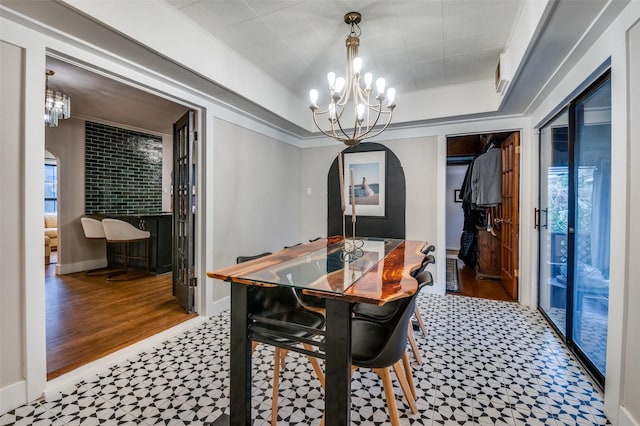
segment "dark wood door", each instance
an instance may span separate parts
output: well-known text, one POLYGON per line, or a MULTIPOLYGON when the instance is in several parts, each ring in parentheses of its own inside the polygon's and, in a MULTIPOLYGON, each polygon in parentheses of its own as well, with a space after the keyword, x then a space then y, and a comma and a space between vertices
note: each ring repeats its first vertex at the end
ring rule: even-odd
POLYGON ((518 269, 519 221, 519 155, 520 149, 518 132, 514 132, 501 143, 502 161, 502 202, 500 215, 501 229, 501 278, 502 284, 513 299, 517 300, 518 292, 518 269))
POLYGON ((173 165, 173 294, 187 312, 192 312, 194 304, 194 289, 196 282, 194 275, 194 252, 193 235, 195 196, 195 166, 192 153, 196 137, 194 126, 194 111, 188 111, 183 117, 174 124, 173 165))

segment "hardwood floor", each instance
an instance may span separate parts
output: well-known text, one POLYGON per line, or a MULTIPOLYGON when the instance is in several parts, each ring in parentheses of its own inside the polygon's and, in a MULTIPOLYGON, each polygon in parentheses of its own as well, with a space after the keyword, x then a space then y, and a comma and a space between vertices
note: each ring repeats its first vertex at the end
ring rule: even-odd
MULTIPOLYGON (((458 264, 460 291, 448 293, 449 294, 503 301, 515 301, 508 293, 502 285, 500 280, 481 279, 477 279, 475 269, 468 267, 459 259, 458 264)), ((457 255, 456 251, 447 250, 447 256, 457 255)))
POLYGON ((172 296, 171 273, 120 282, 108 282, 105 277, 88 277, 83 272, 64 275, 55 275, 55 264, 45 265, 47 372, 47 379, 50 380, 74 369, 174 326, 196 316, 185 311, 172 296))

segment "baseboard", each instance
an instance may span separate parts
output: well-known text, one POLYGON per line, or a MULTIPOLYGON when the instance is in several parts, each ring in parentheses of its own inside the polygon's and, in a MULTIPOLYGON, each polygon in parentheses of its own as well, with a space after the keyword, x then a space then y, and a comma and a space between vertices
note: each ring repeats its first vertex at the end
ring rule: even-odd
POLYGON ((4 414, 27 403, 26 398, 26 381, 23 380, 0 389, 0 415, 4 414))
POLYGON ((107 266, 107 259, 94 259, 90 260, 72 263, 66 263, 62 264, 59 260, 56 266, 56 275, 62 275, 85 271, 96 269, 103 268, 107 266))
POLYGON ((95 361, 80 367, 59 377, 47 382, 43 395, 48 400, 57 397, 64 390, 79 383, 84 380, 92 380, 99 374, 120 363, 152 349, 167 340, 188 330, 198 326, 205 322, 208 318, 203 316, 199 316, 179 324, 169 329, 120 350, 95 361))
POLYGON ((633 418, 633 417, 624 406, 620 406, 619 411, 618 420, 618 426, 640 426, 640 421, 636 419, 633 418))
POLYGON ((227 296, 220 299, 214 302, 210 305, 212 311, 209 315, 217 315, 226 310, 230 309, 231 301, 231 300, 230 296, 227 296))

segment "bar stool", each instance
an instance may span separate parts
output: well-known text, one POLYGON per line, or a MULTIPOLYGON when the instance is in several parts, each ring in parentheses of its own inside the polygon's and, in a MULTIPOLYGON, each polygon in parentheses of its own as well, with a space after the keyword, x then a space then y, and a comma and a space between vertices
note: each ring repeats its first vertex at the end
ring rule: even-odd
MULTIPOLYGON (((101 221, 93 218, 85 217, 81 217, 81 222, 86 239, 95 240, 104 240, 106 246, 106 239, 103 227, 101 221)), ((96 276, 109 275, 119 271, 107 266, 107 267, 90 270, 85 272, 86 275, 91 276, 96 276)))
POLYGON ((150 255, 149 251, 150 232, 141 230, 127 222, 121 220, 108 218, 102 220, 103 227, 105 236, 108 243, 119 243, 123 245, 123 254, 116 254, 116 256, 122 256, 124 265, 122 271, 109 275, 107 280, 112 281, 123 281, 135 279, 150 274, 150 255), (146 260, 146 274, 139 273, 132 275, 128 275, 128 270, 129 260, 146 260), (145 241, 145 256, 133 256, 129 254, 129 243, 145 241))

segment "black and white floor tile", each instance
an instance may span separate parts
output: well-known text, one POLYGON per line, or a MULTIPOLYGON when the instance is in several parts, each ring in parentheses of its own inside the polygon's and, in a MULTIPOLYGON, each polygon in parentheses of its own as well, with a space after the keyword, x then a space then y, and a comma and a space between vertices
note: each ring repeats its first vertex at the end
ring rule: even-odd
MULTIPOLYGON (((416 333, 423 360, 423 365, 412 364, 416 386, 418 413, 411 414, 398 385, 395 389, 402 425, 606 425, 602 397, 538 312, 515 304, 456 296, 421 295, 418 303, 428 329, 428 336, 416 333)), ((156 348, 62 392, 54 399, 37 401, 0 416, 0 425, 211 425, 221 414, 228 413, 229 377, 229 316, 226 312, 209 320, 204 325, 165 342, 156 348)), ((278 423, 285 425, 319 424, 323 410, 323 391, 305 356, 291 353, 287 359, 286 370, 282 372, 279 398, 278 423)), ((360 369, 354 375, 352 386, 352 425, 389 425, 381 381, 370 370, 360 369)), ((253 388, 253 410, 256 426, 270 423, 273 349, 259 344, 254 357, 253 388)))

